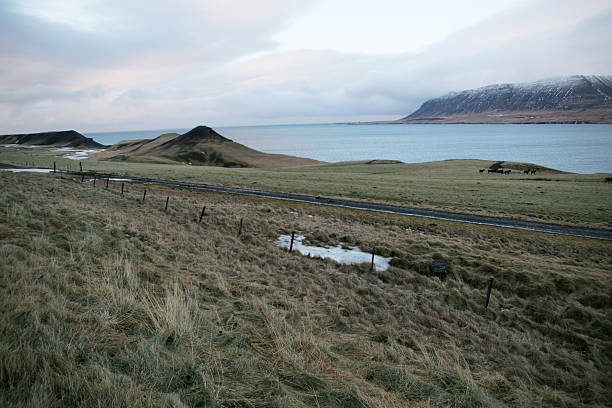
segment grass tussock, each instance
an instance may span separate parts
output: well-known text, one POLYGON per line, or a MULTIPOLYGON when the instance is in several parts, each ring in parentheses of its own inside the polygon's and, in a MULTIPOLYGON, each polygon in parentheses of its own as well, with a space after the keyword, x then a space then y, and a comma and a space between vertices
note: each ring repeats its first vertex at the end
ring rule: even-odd
POLYGON ((300 407, 397 407, 610 406, 612 382, 608 373, 612 358, 612 281, 612 249, 608 242, 452 223, 219 194, 190 192, 147 186, 146 202, 142 202, 142 186, 128 184, 122 198, 119 185, 80 183, 78 179, 22 174, 0 174, 0 406, 300 407), (331 261, 308 258, 273 246, 277 236, 296 230, 315 242, 342 242, 394 258, 388 271, 369 271, 369 265, 339 265, 331 261), (443 258, 451 268, 445 281, 429 276, 429 263, 443 258), (489 310, 484 310, 484 297, 489 276, 495 279, 489 310), (202 204, 207 204, 206 214, 198 224, 202 204), (168 212, 163 212, 166 196, 171 197, 168 212), (240 219, 244 220, 242 235, 237 235, 240 219))

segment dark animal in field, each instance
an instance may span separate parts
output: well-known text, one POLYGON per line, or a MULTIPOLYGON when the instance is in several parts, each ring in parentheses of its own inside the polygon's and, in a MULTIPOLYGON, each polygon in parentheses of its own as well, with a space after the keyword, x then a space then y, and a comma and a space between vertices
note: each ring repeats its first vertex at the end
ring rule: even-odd
POLYGON ((487 172, 490 173, 496 173, 496 170, 492 169, 488 169, 487 172))
POLYGON ((503 169, 499 169, 498 168, 497 173, 502 174, 504 173, 504 170, 503 169))
POLYGON ((527 169, 522 172, 525 174, 529 174, 530 173, 530 169, 527 169))
POLYGON ((485 170, 486 169, 481 169, 480 168, 479 173, 483 173, 485 170))
POLYGON ((605 182, 608 183, 612 183, 612 177, 607 177, 606 179, 605 177, 605 182))
POLYGON ((536 175, 536 169, 532 169, 530 174, 534 175, 535 173, 536 175))
POLYGON ((509 169, 507 170, 506 171, 505 169, 504 174, 510 174, 511 172, 511 170, 509 169))

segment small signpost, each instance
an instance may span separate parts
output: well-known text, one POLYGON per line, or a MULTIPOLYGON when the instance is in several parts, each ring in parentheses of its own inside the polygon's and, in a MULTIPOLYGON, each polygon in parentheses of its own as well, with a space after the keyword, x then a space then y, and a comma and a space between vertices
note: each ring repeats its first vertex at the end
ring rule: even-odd
POLYGON ((447 263, 443 260, 436 260, 430 264, 430 272, 441 280, 445 279, 448 273, 448 267, 447 263))

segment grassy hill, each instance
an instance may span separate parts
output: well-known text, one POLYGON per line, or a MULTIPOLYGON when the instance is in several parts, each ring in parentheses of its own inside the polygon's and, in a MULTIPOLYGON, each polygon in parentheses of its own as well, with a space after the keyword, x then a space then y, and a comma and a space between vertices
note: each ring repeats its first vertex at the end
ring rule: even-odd
MULTIPOLYGON (((419 163, 403 163, 381 160, 335 163, 286 168, 229 168, 213 166, 192 166, 181 164, 142 163, 86 159, 81 162, 85 171, 110 172, 123 176, 136 176, 224 185, 292 193, 384 203, 411 207, 449 211, 480 215, 487 215, 597 228, 612 229, 612 196, 609 183, 603 181, 612 174, 571 174, 530 163, 466 159, 419 163), (487 173, 487 169, 511 170, 510 174, 487 173), (524 170, 536 170, 536 174, 524 174, 524 170)), ((0 163, 53 168, 54 161, 62 169, 79 169, 75 161, 57 157, 49 152, 32 149, 20 150, 0 147, 0 163)))
POLYGON ((135 140, 119 142, 106 151, 95 156, 99 160, 173 164, 180 163, 186 163, 194 165, 202 165, 228 167, 265 167, 263 168, 301 166, 322 163, 315 160, 284 155, 264 153, 247 147, 222 136, 209 127, 199 126, 182 135, 174 133, 164 134, 154 139, 135 140))
POLYGON ((0 135, 0 144, 11 144, 29 146, 62 147, 79 148, 102 148, 106 146, 96 142, 91 138, 87 138, 81 134, 73 130, 66 131, 44 132, 39 133, 23 134, 0 135))
POLYGON ((312 205, 127 184, 122 197, 120 183, 80 183, 80 177, 0 173, 0 330, 0 406, 291 407, 400 407, 607 406, 612 398, 612 381, 608 371, 612 361, 612 279, 612 248, 609 242, 312 205), (279 234, 304 233, 311 242, 354 245, 394 258, 388 271, 369 271, 369 265, 342 265, 285 251, 272 244, 279 234), (429 275, 429 264, 436 258, 448 262, 451 274, 443 281, 429 275), (489 277, 494 279, 491 303, 485 311, 484 300, 489 277), (206 216, 198 223, 202 205, 207 205, 206 216), (237 235, 240 219, 244 220, 242 235, 237 235))

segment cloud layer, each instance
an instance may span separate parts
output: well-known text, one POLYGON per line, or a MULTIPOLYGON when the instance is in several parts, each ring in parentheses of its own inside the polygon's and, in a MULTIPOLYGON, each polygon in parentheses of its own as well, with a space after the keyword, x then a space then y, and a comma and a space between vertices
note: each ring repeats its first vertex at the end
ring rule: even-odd
POLYGON ((576 2, 569 0, 531 1, 457 32, 417 54, 407 53, 394 54, 350 53, 331 50, 279 50, 273 38, 312 4, 304 1, 270 0, 258 1, 258 7, 246 8, 242 1, 208 2, 180 0, 172 2, 66 1, 59 9, 44 2, 0 3, 0 133, 73 128, 84 131, 189 127, 196 124, 222 125, 392 119, 407 115, 428 98, 452 91, 501 82, 517 82, 577 74, 612 74, 612 55, 609 51, 609 40, 612 36, 612 5, 607 1, 576 2))

